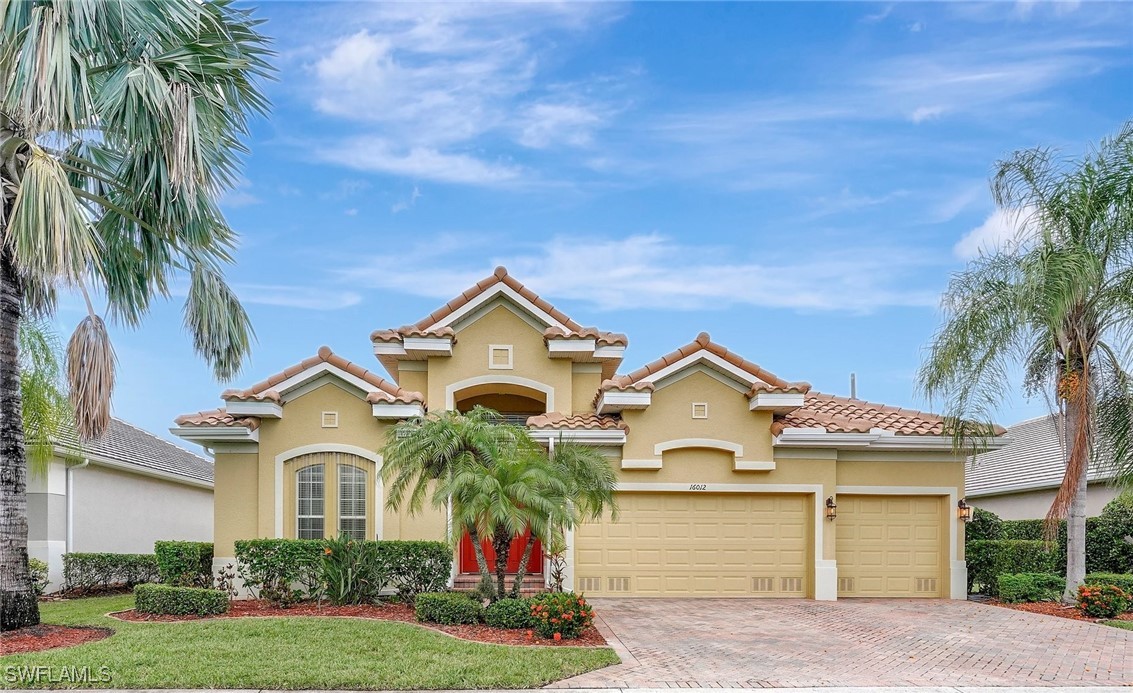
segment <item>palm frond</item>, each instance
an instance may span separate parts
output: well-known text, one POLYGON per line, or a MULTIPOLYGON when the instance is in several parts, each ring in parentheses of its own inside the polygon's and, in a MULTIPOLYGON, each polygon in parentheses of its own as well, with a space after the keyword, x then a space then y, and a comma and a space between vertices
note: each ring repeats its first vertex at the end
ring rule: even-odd
POLYGON ((69 340, 66 355, 67 378, 71 401, 75 416, 75 428, 81 439, 88 440, 100 437, 109 425, 111 401, 115 381, 116 359, 106 326, 102 318, 96 315, 88 315, 79 324, 69 340))

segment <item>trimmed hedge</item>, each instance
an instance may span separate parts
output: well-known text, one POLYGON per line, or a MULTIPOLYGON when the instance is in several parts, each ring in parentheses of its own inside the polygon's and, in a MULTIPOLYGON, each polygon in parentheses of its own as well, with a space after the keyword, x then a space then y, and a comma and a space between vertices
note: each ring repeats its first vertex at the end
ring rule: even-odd
POLYGON ((975 587, 992 596, 998 596, 998 577, 1005 574, 1026 573, 1057 573, 1059 555, 1042 541, 1022 540, 977 540, 967 543, 968 588, 970 593, 975 587))
POLYGON ((138 584, 157 582, 159 575, 156 557, 152 554, 84 553, 69 553, 64 555, 64 579, 67 590, 83 589, 87 590, 120 585, 131 587, 138 584))
POLYGON ((360 580, 353 582, 367 591, 367 595, 355 595, 339 590, 334 598, 348 604, 365 601, 385 589, 394 589, 405 602, 412 604, 419 593, 442 591, 447 587, 452 567, 452 550, 442 542, 416 541, 378 541, 352 542, 354 561, 372 562, 376 565, 343 566, 341 552, 327 558, 326 549, 340 545, 340 540, 257 539, 236 541, 235 550, 243 583, 264 598, 281 603, 288 603, 322 594, 324 586, 332 577, 338 585, 345 570, 359 575, 380 576, 384 584, 376 585, 360 580))
POLYGON ((965 540, 968 541, 1001 539, 1002 524, 1003 522, 999 516, 993 512, 976 507, 973 511, 972 520, 965 526, 965 540))
POLYGON ((509 629, 522 629, 532 627, 533 623, 531 616, 531 605, 528 599, 504 598, 494 602, 486 608, 484 616, 485 623, 490 626, 509 629))
POLYGON ((484 607, 478 602, 471 598, 467 594, 456 592, 442 592, 440 593, 422 593, 417 595, 415 609, 416 617, 418 621, 447 625, 478 624, 484 619, 484 607))
POLYGON ((1008 603, 1027 602, 1060 601, 1066 587, 1066 581, 1063 577, 1048 573, 1018 573, 1016 574, 1002 574, 998 576, 997 583, 999 595, 1001 600, 1008 603))
POLYGON ((228 611, 229 607, 228 595, 220 590, 189 587, 181 587, 157 584, 145 584, 134 587, 135 609, 138 613, 169 615, 196 615, 203 616, 220 614, 228 611))
POLYGON ((163 584, 185 587, 211 587, 213 582, 212 573, 213 543, 209 542, 177 541, 157 541, 153 547, 161 580, 163 584))

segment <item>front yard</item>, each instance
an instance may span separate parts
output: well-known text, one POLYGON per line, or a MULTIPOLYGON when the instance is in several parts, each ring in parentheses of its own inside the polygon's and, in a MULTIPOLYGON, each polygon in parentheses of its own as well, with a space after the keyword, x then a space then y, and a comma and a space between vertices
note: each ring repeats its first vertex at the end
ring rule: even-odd
POLYGON ((111 688, 400 689, 532 688, 619 662, 613 651, 607 648, 510 647, 467 642, 409 624, 345 618, 303 617, 223 619, 176 623, 129 623, 105 617, 105 613, 132 608, 133 595, 43 603, 41 607, 44 623, 108 627, 117 632, 107 639, 74 647, 0 657, 6 687, 74 687, 64 683, 50 683, 65 669, 88 667, 94 683, 83 685, 111 688), (13 682, 8 678, 14 667, 45 667, 40 682, 13 682), (100 668, 108 667, 111 681, 97 682, 100 668))

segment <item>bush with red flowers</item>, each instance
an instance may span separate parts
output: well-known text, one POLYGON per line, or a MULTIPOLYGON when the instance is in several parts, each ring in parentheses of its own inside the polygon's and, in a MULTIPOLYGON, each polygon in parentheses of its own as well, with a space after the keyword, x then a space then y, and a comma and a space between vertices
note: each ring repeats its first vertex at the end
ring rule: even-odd
POLYGON ((582 595, 578 595, 571 592, 541 593, 530 599, 532 621, 536 632, 542 637, 560 639, 576 639, 593 621, 593 610, 582 595))
POLYGON ((1096 618, 1113 618, 1130 607, 1130 595, 1117 586, 1111 585, 1080 585, 1077 600, 1079 609, 1086 615, 1096 618))

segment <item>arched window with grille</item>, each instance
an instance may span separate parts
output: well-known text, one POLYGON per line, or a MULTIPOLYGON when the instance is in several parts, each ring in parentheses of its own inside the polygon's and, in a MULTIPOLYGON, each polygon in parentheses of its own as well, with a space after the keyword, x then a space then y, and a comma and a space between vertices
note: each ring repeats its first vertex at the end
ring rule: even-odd
POLYGON ((325 488, 325 464, 314 464, 299 469, 296 473, 297 527, 297 537, 301 539, 320 539, 324 538, 325 510, 324 492, 325 488))
POLYGON ((338 464, 339 510, 339 534, 355 539, 367 539, 367 474, 365 470, 348 464, 338 464))

